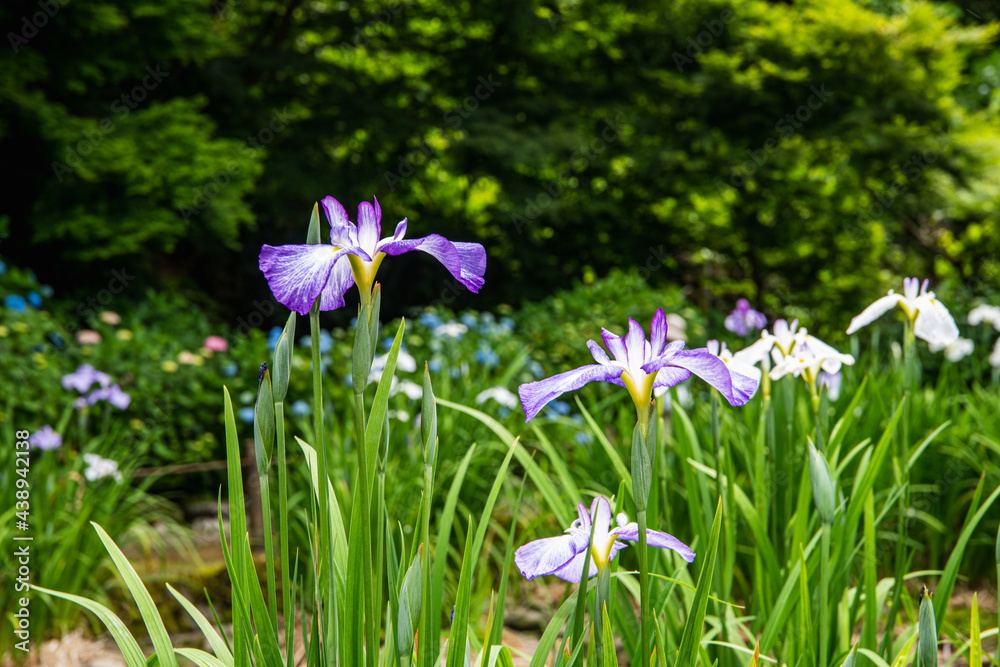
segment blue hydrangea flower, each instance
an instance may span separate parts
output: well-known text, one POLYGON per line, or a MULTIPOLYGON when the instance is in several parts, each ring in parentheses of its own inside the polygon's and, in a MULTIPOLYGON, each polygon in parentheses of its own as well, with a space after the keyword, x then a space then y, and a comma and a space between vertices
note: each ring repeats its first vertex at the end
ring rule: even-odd
POLYGON ((465 312, 460 316, 460 320, 465 326, 469 328, 473 328, 477 326, 478 322, 477 318, 474 314, 469 312, 465 312))
POLYGON ((6 271, 7 266, 6 263, 1 260, 0 261, 0 275, 2 275, 7 272, 6 271))
POLYGON ((275 326, 270 329, 268 337, 268 347, 269 351, 273 351, 276 347, 276 345, 283 331, 283 327, 275 326))
POLYGON ((569 403, 562 401, 555 400, 547 404, 547 409, 556 416, 567 416, 571 411, 571 407, 569 403))
POLYGON ((27 309, 27 301, 20 295, 11 294, 6 297, 4 302, 6 307, 13 312, 25 312, 27 309))
POLYGON ((238 366, 236 362, 230 362, 222 367, 221 372, 225 377, 235 377, 238 371, 238 366))
MULTIPOLYGON (((611 528, 612 510, 609 501, 601 496, 596 496, 589 511, 582 502, 578 503, 578 517, 561 536, 540 539, 527 543, 516 550, 514 559, 519 571, 529 580, 539 576, 554 575, 571 583, 579 583, 589 547, 591 554, 588 578, 592 578, 605 568, 627 544, 621 541, 637 542, 639 538, 638 525, 634 522, 630 522, 623 512, 614 517, 618 527, 611 528), (593 525, 593 542, 590 536, 593 525)), ((664 532, 646 530, 647 546, 673 550, 689 563, 694 561, 695 553, 678 539, 664 532)))
POLYGON ((50 298, 54 295, 54 291, 52 287, 48 285, 44 285, 40 288, 42 295, 46 298, 50 298))
POLYGON ((35 308, 40 308, 42 305, 42 297, 38 293, 34 291, 30 291, 27 296, 28 303, 35 308))
POLYGON ((476 361, 480 364, 485 366, 488 368, 492 368, 498 365, 500 360, 499 355, 491 348, 485 346, 478 348, 475 354, 476 361))
POLYGON ((299 417, 303 417, 309 415, 311 411, 310 405, 305 401, 300 399, 292 403, 291 408, 292 414, 299 417))
POLYGON ((248 424, 253 424, 255 414, 254 407, 243 407, 239 409, 237 415, 241 421, 248 424))
POLYGON ((426 312, 420 315, 419 320, 421 325, 429 329, 434 329, 442 324, 443 320, 436 313, 430 312, 426 312))

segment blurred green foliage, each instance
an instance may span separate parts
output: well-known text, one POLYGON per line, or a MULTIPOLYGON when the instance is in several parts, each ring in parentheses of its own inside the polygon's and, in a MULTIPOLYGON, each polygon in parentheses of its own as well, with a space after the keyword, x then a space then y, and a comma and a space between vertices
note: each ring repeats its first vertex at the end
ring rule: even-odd
MULTIPOLYGON (((750 0, 602 2, 589 0, 456 2, 315 2, 246 0, 66 3, 48 18, 34 1, 9 2, 0 9, 12 48, 0 54, 0 148, 18 159, 1 212, 11 216, 9 247, 58 286, 82 287, 101 262, 127 262, 145 283, 208 292, 235 313, 266 292, 254 262, 261 243, 299 242, 307 203, 331 193, 349 206, 376 193, 390 224, 408 215, 414 235, 434 232, 486 244, 490 258, 485 303, 537 299, 574 282, 658 260, 651 282, 693 285, 696 304, 704 307, 745 294, 771 314, 810 314, 818 334, 904 274, 928 275, 962 296, 995 291, 1000 272, 996 203, 1000 194, 996 30, 989 2, 962 8, 947 3, 832 0, 777 3, 750 0)), ((386 264, 380 279, 409 303, 426 303, 439 294, 444 274, 423 258, 408 256, 386 264)))

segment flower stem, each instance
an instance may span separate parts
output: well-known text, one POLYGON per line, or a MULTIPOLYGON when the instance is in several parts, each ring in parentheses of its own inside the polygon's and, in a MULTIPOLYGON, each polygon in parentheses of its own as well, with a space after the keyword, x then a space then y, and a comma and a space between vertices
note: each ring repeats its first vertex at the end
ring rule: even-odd
POLYGON ((643 665, 650 665, 650 629, 649 625, 650 613, 650 596, 648 567, 647 530, 647 514, 645 508, 637 511, 639 547, 640 601, 641 650, 639 654, 643 665))
POLYGON ((606 566, 599 571, 595 593, 593 620, 596 659, 595 664, 605 667, 612 667, 603 664, 604 644, 606 629, 604 625, 604 619, 607 603, 610 597, 610 567, 606 566))
POLYGON ((265 543, 265 565, 268 579, 267 584, 268 602, 272 627, 277 628, 277 604, 275 588, 277 580, 275 572, 273 541, 273 532, 271 514, 269 471, 265 471, 263 475, 259 476, 263 524, 263 531, 265 543))
MULTIPOLYGON (((363 611, 362 630, 368 649, 365 654, 367 665, 373 667, 378 644, 374 642, 375 634, 375 626, 378 622, 374 613, 372 548, 371 541, 371 492, 369 484, 369 468, 366 438, 364 391, 367 374, 361 378, 354 378, 355 418, 357 430, 356 438, 359 466, 359 486, 361 509, 363 532, 361 539, 362 547, 363 591, 363 611)), ((369 319, 372 315, 370 305, 362 305, 356 328, 357 336, 368 336, 369 319)))
MULTIPOLYGON (((334 584, 332 563, 333 553, 332 538, 328 513, 329 507, 329 482, 327 448, 325 440, 320 341, 319 300, 310 311, 310 327, 313 381, 313 397, 314 427, 318 457, 318 482, 319 504, 317 516, 320 537, 321 571, 332 588, 334 584)), ((333 627, 326 627, 322 637, 332 637, 334 633, 333 627)), ((327 650, 331 656, 334 647, 326 646, 327 650)), ((318 610, 319 618, 329 618, 318 610)))
POLYGON ((422 623, 419 634, 418 666, 430 667, 433 662, 433 655, 437 652, 431 648, 431 640, 433 636, 434 624, 438 619, 431 609, 432 592, 431 587, 430 519, 431 515, 431 503, 433 495, 434 473, 433 465, 429 462, 424 464, 424 496, 422 504, 422 521, 421 534, 423 547, 422 564, 422 596, 423 600, 421 609, 422 623))
POLYGON ((820 575, 820 606, 819 610, 820 636, 820 644, 819 667, 827 667, 829 655, 830 611, 829 607, 830 551, 830 525, 824 522, 821 527, 821 552, 820 575))
MULTIPOLYGON (((293 643, 295 614, 291 599, 290 565, 288 534, 288 505, 286 447, 283 411, 283 401, 277 401, 275 405, 276 428, 278 459, 278 492, 279 540, 281 571, 281 584, 283 601, 282 608, 285 624, 286 647, 291 647, 293 643)), ((291 650, 286 649, 288 666, 291 667, 294 658, 291 650)))

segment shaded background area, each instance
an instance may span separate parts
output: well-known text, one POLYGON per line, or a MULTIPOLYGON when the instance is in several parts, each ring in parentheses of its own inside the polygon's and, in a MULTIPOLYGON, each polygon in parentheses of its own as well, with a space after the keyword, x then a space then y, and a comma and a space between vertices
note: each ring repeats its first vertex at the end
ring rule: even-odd
MULTIPOLYGON (((490 254, 486 285, 476 308, 540 298, 579 279, 587 284, 615 267, 647 266, 652 285, 685 284, 697 306, 728 308, 735 295, 747 296, 771 315, 807 315, 818 332, 841 331, 843 320, 903 274, 927 275, 956 302, 992 293, 1000 276, 996 207, 1000 192, 999 61, 993 3, 797 2, 348 2, 243 0, 136 2, 38 0, 5 3, 0 12, 8 45, 0 55, 0 148, 7 161, 0 256, 29 267, 62 295, 86 295, 105 287, 115 270, 137 276, 128 289, 138 300, 146 286, 181 292, 231 323, 270 296, 255 264, 260 245, 302 241, 312 201, 333 194, 352 212, 360 199, 378 195, 389 228, 406 215, 413 237, 438 232, 457 240, 479 240, 490 254)), ((458 307, 472 303, 431 259, 407 254, 379 272, 398 307, 458 296, 458 307)))

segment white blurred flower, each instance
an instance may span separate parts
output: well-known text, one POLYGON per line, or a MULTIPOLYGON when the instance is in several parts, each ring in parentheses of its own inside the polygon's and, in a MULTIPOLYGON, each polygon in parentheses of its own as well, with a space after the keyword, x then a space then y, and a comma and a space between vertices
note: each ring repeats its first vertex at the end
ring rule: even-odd
POLYGON ((389 390, 391 394, 401 391, 411 400, 417 400, 422 398, 422 386, 408 379, 404 379, 396 384, 394 382, 394 389, 389 390))
MULTIPOLYGON (((684 409, 690 409, 693 405, 693 397, 687 383, 683 383, 673 386, 677 394, 678 401, 684 409)), ((672 399, 669 387, 659 387, 654 389, 653 393, 654 397, 659 398, 665 395, 664 408, 664 413, 669 413, 672 409, 672 399)))
POLYGON ((519 398, 513 393, 506 388, 497 386, 483 391, 478 394, 475 399, 476 404, 481 404, 487 400, 492 399, 504 406, 511 409, 517 408, 519 404, 519 398))
POLYGON ((92 482, 109 476, 114 478, 117 482, 122 482, 123 478, 118 468, 118 464, 114 461, 92 453, 84 453, 83 458, 88 467, 84 470, 84 475, 87 480, 92 482))
POLYGON ((687 341, 686 330, 686 322, 681 316, 674 313, 671 313, 666 316, 667 326, 667 337, 668 341, 679 340, 687 341))
POLYGON ((985 323, 991 325, 1000 332, 1000 307, 987 304, 983 304, 972 309, 969 313, 967 318, 968 324, 975 326, 985 323))
POLYGON ((887 296, 877 299, 851 321, 847 333, 852 334, 881 316, 897 305, 901 307, 913 326, 914 335, 931 344, 943 347, 954 342, 959 336, 959 331, 948 309, 938 300, 933 292, 927 290, 928 280, 921 282, 916 278, 904 278, 904 292, 901 296, 890 289, 887 296))
MULTIPOLYGON (((388 360, 389 352, 374 358, 368 380, 369 384, 378 382, 381 378, 388 360)), ((417 370, 417 365, 413 356, 409 354, 406 350, 400 349, 398 353, 396 365, 396 370, 404 372, 413 372, 417 370)))
POLYGON ((826 387, 828 396, 831 402, 837 401, 840 395, 842 380, 842 375, 840 372, 832 374, 825 371, 821 371, 817 379, 817 387, 826 387))
POLYGON ((785 319, 779 319, 774 322, 772 329, 773 333, 763 329, 760 339, 749 346, 733 354, 733 360, 744 366, 755 366, 771 357, 775 364, 782 362, 785 358, 792 354, 796 347, 804 342, 808 336, 807 329, 798 327, 798 319, 794 320, 789 324, 785 319))
POLYGON ((769 376, 772 380, 776 380, 788 374, 798 377, 802 377, 810 386, 814 386, 821 370, 832 375, 838 373, 843 365, 854 365, 855 359, 850 355, 841 353, 827 344, 810 335, 806 335, 805 340, 771 370, 769 376))
POLYGON ((994 348, 989 358, 989 363, 994 367, 1000 367, 1000 339, 998 339, 994 346, 994 348))
POLYGON ((409 421, 410 417, 409 413, 403 410, 396 410, 394 411, 389 411, 389 417, 397 419, 404 423, 409 421))
POLYGON ((759 368, 747 362, 745 358, 737 358, 735 354, 727 348, 726 343, 715 340, 710 340, 705 344, 709 352, 723 360, 731 370, 751 378, 757 381, 761 379, 761 372, 759 368))
POLYGON ((959 338, 952 342, 944 346, 937 344, 930 345, 931 352, 938 352, 943 351, 947 359, 952 362, 957 362, 961 360, 972 353, 974 349, 974 343, 971 339, 959 338))
POLYGON ((461 323, 453 321, 437 326, 434 330, 434 334, 438 336, 455 338, 459 338, 468 331, 468 327, 461 323))

